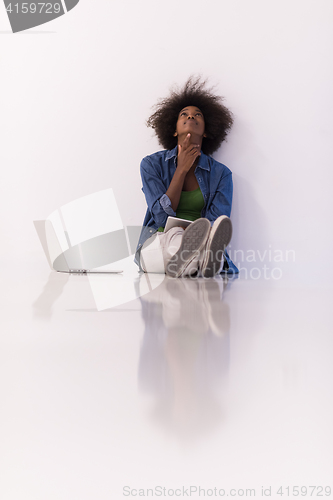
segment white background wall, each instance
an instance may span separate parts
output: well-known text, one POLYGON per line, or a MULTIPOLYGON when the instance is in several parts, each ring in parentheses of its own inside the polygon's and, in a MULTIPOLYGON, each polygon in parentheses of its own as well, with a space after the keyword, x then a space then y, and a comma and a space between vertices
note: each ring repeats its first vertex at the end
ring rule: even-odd
POLYGON ((31 221, 46 217, 59 206, 77 198, 108 187, 113 187, 125 225, 142 224, 146 204, 141 189, 139 166, 142 157, 161 149, 151 131, 144 125, 157 99, 166 95, 173 84, 181 84, 193 73, 209 78, 234 114, 235 123, 228 140, 214 156, 233 170, 234 198, 232 217, 234 224, 233 249, 254 250, 274 249, 295 251, 296 262, 289 265, 288 271, 300 274, 310 267, 312 278, 331 270, 332 226, 332 81, 333 3, 329 0, 272 0, 141 1, 81 0, 77 7, 57 20, 26 32, 12 34, 4 7, 0 7, 0 77, 1 254, 4 262, 13 255, 39 254, 44 266, 44 258, 31 221))

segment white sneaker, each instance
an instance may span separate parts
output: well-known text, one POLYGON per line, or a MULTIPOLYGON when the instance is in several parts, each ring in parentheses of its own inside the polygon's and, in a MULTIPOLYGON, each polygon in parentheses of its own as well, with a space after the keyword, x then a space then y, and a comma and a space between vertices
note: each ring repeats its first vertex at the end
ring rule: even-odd
POLYGON ((195 258, 198 258, 206 243, 211 230, 210 222, 206 218, 201 218, 196 220, 185 229, 181 244, 175 255, 173 255, 167 264, 166 269, 166 274, 172 277, 177 278, 181 276, 195 258))
POLYGON ((212 277, 219 272, 224 250, 231 240, 232 234, 232 224, 230 218, 226 216, 220 216, 215 221, 211 229, 206 245, 201 262, 200 269, 203 277, 208 278, 212 277))

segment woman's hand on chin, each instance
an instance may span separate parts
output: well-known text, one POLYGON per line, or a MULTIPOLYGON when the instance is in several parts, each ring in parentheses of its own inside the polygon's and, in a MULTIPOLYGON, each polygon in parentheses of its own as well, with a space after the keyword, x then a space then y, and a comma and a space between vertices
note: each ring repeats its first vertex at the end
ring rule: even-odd
POLYGON ((200 149, 200 144, 191 144, 191 134, 189 133, 185 138, 183 144, 178 144, 177 169, 187 173, 191 168, 195 161, 201 154, 200 149))

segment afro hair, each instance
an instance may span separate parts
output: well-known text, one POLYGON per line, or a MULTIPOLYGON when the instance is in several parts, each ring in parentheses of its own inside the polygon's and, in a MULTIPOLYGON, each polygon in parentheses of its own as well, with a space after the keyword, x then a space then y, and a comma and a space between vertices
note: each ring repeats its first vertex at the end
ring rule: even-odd
POLYGON ((159 101, 155 107, 156 111, 150 117, 147 121, 147 126, 152 127, 157 135, 159 142, 164 148, 169 150, 174 148, 177 144, 177 139, 174 135, 179 114, 182 109, 187 106, 195 106, 199 108, 203 114, 205 122, 205 136, 202 141, 202 151, 206 154, 210 155, 219 149, 221 144, 225 139, 233 123, 233 119, 232 114, 222 103, 223 98, 212 93, 212 89, 205 88, 207 81, 201 81, 200 77, 190 77, 187 81, 182 89, 178 89, 172 90, 170 96, 159 101))

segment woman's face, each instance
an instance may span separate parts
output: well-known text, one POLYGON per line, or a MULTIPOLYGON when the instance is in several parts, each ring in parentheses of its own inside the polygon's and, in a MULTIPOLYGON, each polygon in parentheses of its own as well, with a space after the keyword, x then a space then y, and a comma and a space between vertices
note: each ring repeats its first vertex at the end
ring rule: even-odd
POLYGON ((176 133, 177 137, 186 135, 189 133, 194 134, 202 138, 204 136, 205 128, 205 123, 203 115, 199 108, 192 106, 187 106, 180 111, 177 122, 176 127, 176 133))

